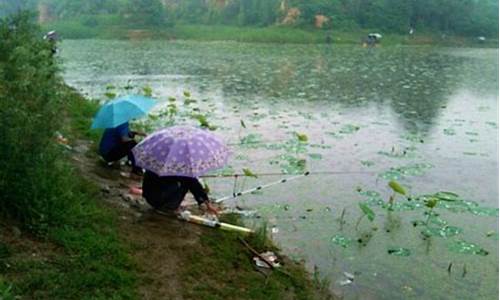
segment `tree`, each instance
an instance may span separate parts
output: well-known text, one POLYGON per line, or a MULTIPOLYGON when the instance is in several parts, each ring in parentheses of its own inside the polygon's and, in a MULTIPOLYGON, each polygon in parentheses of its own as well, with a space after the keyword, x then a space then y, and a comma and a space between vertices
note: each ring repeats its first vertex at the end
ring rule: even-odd
POLYGON ((162 3, 158 0, 129 0, 126 11, 126 19, 132 24, 138 26, 161 26, 166 24, 166 11, 162 3))

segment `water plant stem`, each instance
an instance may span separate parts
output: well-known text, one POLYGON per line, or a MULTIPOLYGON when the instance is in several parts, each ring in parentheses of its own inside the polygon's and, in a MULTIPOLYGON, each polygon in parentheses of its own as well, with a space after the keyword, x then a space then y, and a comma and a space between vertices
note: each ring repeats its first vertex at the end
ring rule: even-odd
POLYGON ((367 215, 366 214, 362 214, 364 215, 361 215, 357 222, 355 226, 355 229, 357 232, 358 228, 358 227, 363 218, 367 215))
POLYGON ((343 229, 343 224, 345 223, 344 221, 345 211, 345 207, 344 207, 341 213, 340 220, 339 219, 340 225, 340 231, 344 230, 343 229))

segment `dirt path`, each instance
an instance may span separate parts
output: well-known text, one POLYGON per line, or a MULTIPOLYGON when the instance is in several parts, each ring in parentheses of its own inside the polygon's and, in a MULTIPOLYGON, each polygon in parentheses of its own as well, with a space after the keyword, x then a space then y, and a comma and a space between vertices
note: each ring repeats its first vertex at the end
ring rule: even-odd
POLYGON ((140 269, 139 299, 183 299, 178 275, 182 267, 182 261, 181 256, 186 248, 196 246, 199 242, 201 231, 200 227, 171 218, 159 215, 153 211, 141 197, 134 196, 129 193, 129 188, 133 186, 140 187, 142 183, 124 177, 119 173, 128 173, 130 167, 124 166, 118 166, 108 167, 97 158, 89 154, 89 144, 85 141, 78 141, 73 159, 80 173, 85 177, 98 185, 103 193, 103 197, 109 204, 118 209, 120 217, 119 228, 121 235, 126 242, 132 245, 131 255, 140 269))

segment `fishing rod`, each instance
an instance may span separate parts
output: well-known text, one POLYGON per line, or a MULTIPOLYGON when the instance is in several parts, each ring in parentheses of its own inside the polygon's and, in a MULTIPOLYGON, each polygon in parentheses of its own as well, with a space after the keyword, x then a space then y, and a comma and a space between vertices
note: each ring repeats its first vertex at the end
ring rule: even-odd
POLYGON ((284 178, 278 181, 277 181, 267 184, 259 186, 243 191, 235 193, 231 195, 220 198, 215 200, 216 201, 213 202, 218 203, 244 195, 250 193, 261 190, 268 187, 282 183, 288 182, 296 179, 304 177, 310 175, 310 172, 305 172, 305 173, 295 176, 287 178, 284 178))
MULTIPOLYGON (((307 175, 333 175, 338 174, 336 175, 351 174, 375 174, 379 172, 369 171, 318 171, 316 172, 308 172, 309 174, 307 175)), ((236 174, 231 174, 209 175, 203 175, 199 177, 201 178, 229 178, 248 177, 248 175, 240 173, 236 174)), ((276 173, 259 173, 253 174, 258 177, 261 176, 282 176, 287 174, 280 173, 274 172, 276 173)))
MULTIPOLYGON (((212 219, 201 216, 193 215, 190 211, 186 210, 177 215, 178 219, 188 222, 209 227, 220 229, 228 231, 234 231, 246 234, 251 234, 255 232, 248 228, 221 222, 217 219, 212 219)), ((164 212, 160 210, 155 210, 156 213, 163 216, 170 217, 173 215, 164 212)))

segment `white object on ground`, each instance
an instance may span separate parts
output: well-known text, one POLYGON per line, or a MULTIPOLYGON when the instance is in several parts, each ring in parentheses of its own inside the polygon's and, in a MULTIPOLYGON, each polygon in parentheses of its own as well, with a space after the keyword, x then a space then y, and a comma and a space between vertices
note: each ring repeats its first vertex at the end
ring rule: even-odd
MULTIPOLYGON (((264 258, 267 261, 274 267, 279 267, 281 266, 279 262, 277 262, 278 258, 273 252, 269 251, 262 253, 259 255, 264 258)), ((262 260, 262 259, 257 256, 256 255, 253 259, 257 267, 269 268, 271 267, 262 260)))

